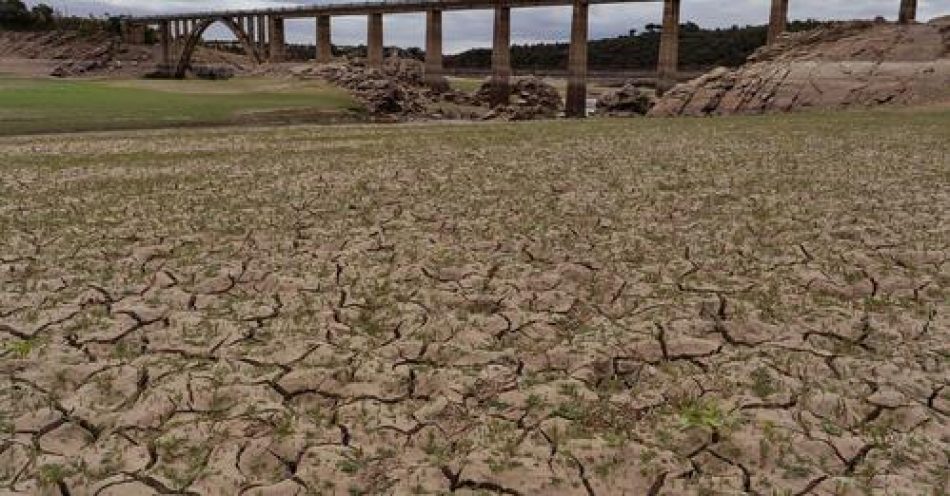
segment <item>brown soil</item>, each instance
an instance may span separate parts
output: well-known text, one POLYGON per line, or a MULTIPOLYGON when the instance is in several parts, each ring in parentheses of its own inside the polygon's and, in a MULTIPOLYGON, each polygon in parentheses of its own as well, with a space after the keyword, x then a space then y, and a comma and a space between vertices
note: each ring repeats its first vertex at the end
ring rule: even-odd
POLYGON ((523 496, 938 495, 947 486, 950 448, 950 264, 949 115, 881 112, 720 119, 550 121, 519 124, 301 127, 153 131, 0 138, 0 495, 384 495, 523 496))
MULTIPOLYGON (((117 39, 103 33, 85 34, 69 31, 25 32, 8 32, 0 32, 0 72, 34 76, 40 75, 109 77, 114 78, 141 78, 155 69, 158 48, 154 46, 119 43, 117 39)), ((245 56, 199 47, 194 58, 195 64, 227 66, 240 72, 250 69, 249 61, 245 56)))
POLYGON ((775 45, 761 49, 740 69, 719 68, 690 82, 679 85, 662 98, 650 113, 656 116, 742 114, 821 108, 865 107, 889 104, 926 104, 950 100, 950 18, 944 17, 925 23, 905 26, 879 22, 850 22, 833 24, 813 31, 786 35, 775 45))

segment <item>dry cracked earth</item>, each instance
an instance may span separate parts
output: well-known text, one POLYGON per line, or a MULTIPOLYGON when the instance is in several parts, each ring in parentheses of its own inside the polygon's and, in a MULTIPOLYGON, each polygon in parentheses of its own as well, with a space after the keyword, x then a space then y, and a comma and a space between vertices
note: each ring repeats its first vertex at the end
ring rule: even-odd
POLYGON ((218 129, 0 138, 0 493, 65 495, 238 494, 770 495, 947 494, 950 445, 950 349, 950 112, 802 114, 784 117, 377 127, 218 129))

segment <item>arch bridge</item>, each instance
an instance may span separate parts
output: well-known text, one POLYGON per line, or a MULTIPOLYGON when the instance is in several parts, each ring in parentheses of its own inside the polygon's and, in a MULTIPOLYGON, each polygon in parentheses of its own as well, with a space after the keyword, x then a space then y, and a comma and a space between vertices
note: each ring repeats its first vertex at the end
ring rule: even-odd
MULTIPOLYGON (((365 16, 367 20, 367 62, 372 67, 381 68, 383 63, 383 14, 426 12, 425 81, 435 88, 446 87, 442 59, 442 12, 454 10, 494 10, 491 83, 494 103, 502 103, 508 99, 511 75, 510 54, 510 17, 512 8, 551 6, 573 6, 569 54, 566 114, 572 117, 583 117, 586 112, 587 48, 589 26, 588 15, 589 6, 599 4, 664 2, 663 19, 656 87, 661 93, 675 85, 677 75, 681 0, 379 0, 365 2, 327 4, 285 8, 188 13, 128 18, 124 21, 123 30, 127 41, 144 43, 146 27, 154 29, 159 33, 161 52, 161 70, 175 77, 183 77, 189 68, 196 48, 203 34, 211 25, 220 22, 233 33, 249 57, 256 63, 277 63, 285 60, 286 48, 284 23, 286 19, 315 18, 318 63, 332 60, 331 29, 331 16, 365 16)), ((773 43, 786 29, 789 0, 772 0, 768 36, 769 43, 773 43)), ((903 23, 913 22, 916 16, 917 0, 900 0, 899 21, 903 23)))

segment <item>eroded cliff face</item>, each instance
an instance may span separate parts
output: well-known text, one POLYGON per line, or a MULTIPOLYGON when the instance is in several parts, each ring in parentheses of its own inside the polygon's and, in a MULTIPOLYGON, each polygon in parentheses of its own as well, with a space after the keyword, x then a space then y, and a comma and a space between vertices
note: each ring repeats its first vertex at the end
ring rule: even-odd
POLYGON ((813 31, 785 35, 778 43, 760 50, 743 66, 737 69, 718 68, 694 80, 677 86, 661 98, 649 114, 654 116, 748 114, 816 108, 864 107, 888 104, 917 104, 950 101, 950 17, 942 17, 925 24, 901 25, 879 22, 854 22, 838 23, 813 31))

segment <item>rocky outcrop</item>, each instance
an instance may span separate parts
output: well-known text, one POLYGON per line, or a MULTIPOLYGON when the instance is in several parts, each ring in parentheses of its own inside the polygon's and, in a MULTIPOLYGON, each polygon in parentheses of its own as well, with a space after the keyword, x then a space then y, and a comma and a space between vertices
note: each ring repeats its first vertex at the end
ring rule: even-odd
POLYGON ((342 59, 330 64, 302 64, 290 66, 271 66, 260 68, 261 75, 275 76, 289 72, 292 77, 322 80, 347 90, 364 104, 370 114, 381 116, 387 116, 402 119, 427 118, 520 120, 557 117, 563 105, 562 99, 556 88, 538 78, 526 78, 515 80, 511 86, 510 104, 489 109, 488 83, 473 94, 445 88, 432 88, 424 82, 424 65, 417 60, 391 57, 385 61, 381 70, 368 67, 363 60, 342 59))
POLYGON ((236 74, 234 67, 219 65, 193 65, 191 70, 194 77, 207 80, 227 80, 232 79, 236 74))
POLYGON ((92 33, 86 34, 75 31, 39 31, 25 32, 0 30, 0 57, 16 57, 30 59, 70 60, 83 58, 87 54, 110 43, 111 37, 105 33, 92 33))
MULTIPOLYGON (((427 104, 437 99, 437 94, 426 87, 423 82, 423 69, 420 62, 407 59, 390 58, 385 61, 382 70, 371 68, 362 61, 343 59, 335 63, 318 65, 306 64, 294 66, 289 69, 294 77, 309 79, 320 79, 347 90, 364 103, 370 113, 376 115, 407 116, 425 115, 427 104)), ((276 68, 265 68, 266 71, 272 71, 276 68)))
POLYGON ((761 49, 750 58, 747 64, 737 69, 718 68, 692 81, 679 85, 664 95, 650 112, 652 116, 746 114, 793 111, 803 109, 864 107, 888 104, 917 104, 950 100, 950 23, 945 17, 926 24, 900 25, 878 22, 851 22, 831 24, 813 31, 785 35, 774 45, 761 49))
POLYGON ((643 89, 630 80, 625 83, 619 90, 604 95, 596 101, 596 113, 600 115, 620 117, 626 117, 638 115, 644 115, 648 113, 656 103, 656 98, 655 93, 643 89))
MULTIPOLYGON (((511 86, 511 92, 508 104, 494 107, 484 118, 489 119, 520 120, 528 120, 542 118, 556 118, 563 107, 563 100, 556 88, 536 76, 516 80, 511 86)), ((491 84, 487 82, 474 94, 474 102, 480 105, 489 105, 493 90, 491 84)))

